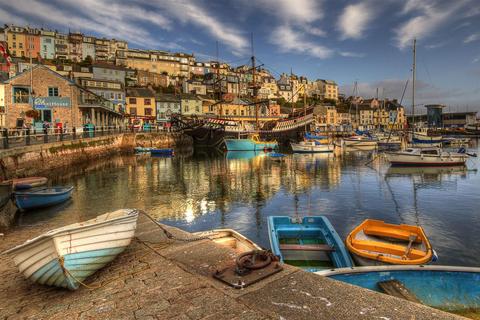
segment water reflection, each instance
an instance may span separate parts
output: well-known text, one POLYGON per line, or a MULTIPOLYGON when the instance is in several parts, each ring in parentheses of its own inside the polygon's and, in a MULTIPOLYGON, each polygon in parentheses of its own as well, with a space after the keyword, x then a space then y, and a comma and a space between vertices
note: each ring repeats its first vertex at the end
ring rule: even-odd
MULTIPOLYGON (((84 220, 105 212, 121 208, 141 208, 162 221, 192 231, 197 231, 223 227, 234 228, 261 245, 268 248, 268 236, 266 230, 266 218, 270 215, 326 215, 343 238, 351 229, 367 218, 379 219, 394 223, 418 224, 423 226, 440 256, 440 264, 479 265, 480 246, 470 245, 478 242, 477 232, 480 222, 478 204, 480 200, 479 177, 475 171, 458 168, 388 168, 387 164, 377 161, 372 168, 364 165, 376 155, 375 151, 354 151, 338 154, 300 154, 286 155, 281 162, 273 161, 263 153, 224 153, 198 149, 194 153, 178 154, 172 158, 152 158, 148 155, 113 158, 101 163, 83 166, 54 178, 54 184, 69 184, 75 186, 73 200, 63 206, 22 215, 18 222, 22 225, 35 224, 47 220, 56 220, 67 223, 84 220)), ((470 167, 478 167, 477 161, 470 167)))

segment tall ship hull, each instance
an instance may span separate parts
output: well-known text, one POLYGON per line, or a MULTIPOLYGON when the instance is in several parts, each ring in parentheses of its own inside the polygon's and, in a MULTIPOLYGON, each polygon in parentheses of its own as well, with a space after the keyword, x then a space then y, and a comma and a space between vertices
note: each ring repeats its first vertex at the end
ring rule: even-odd
POLYGON ((302 137, 308 127, 313 121, 313 113, 301 116, 288 118, 284 120, 277 121, 271 129, 251 130, 244 130, 233 121, 222 119, 206 119, 202 124, 192 127, 187 127, 183 129, 184 133, 192 137, 196 146, 204 146, 222 148, 226 139, 238 139, 247 138, 248 135, 254 134, 258 134, 261 140, 274 140, 281 144, 286 144, 292 140, 297 140, 302 137))

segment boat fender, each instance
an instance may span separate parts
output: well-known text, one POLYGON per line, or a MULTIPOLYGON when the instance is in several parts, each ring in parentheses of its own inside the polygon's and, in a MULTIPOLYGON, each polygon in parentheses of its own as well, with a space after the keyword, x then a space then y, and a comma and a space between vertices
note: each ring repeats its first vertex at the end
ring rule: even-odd
POLYGON ((432 250, 432 260, 430 261, 435 262, 437 262, 439 258, 437 253, 433 248, 432 250))

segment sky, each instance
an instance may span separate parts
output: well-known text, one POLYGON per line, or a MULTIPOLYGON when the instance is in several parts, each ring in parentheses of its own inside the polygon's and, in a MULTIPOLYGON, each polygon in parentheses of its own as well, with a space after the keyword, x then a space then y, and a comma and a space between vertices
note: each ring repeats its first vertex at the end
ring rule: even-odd
POLYGON ((348 96, 353 93, 354 82, 358 82, 358 91, 361 96, 376 96, 377 88, 379 97, 401 99, 406 82, 410 79, 403 101, 404 105, 411 105, 412 40, 417 38, 417 68, 416 105, 441 103, 448 106, 450 111, 480 110, 480 0, 222 0, 25 0, 0 0, 0 23, 11 23, 56 29, 63 32, 78 31, 97 36, 112 37, 128 41, 131 48, 156 49, 194 53, 198 60, 215 60, 217 41, 220 60, 236 65, 248 63, 252 50, 252 37, 255 57, 278 78, 282 72, 304 75, 311 79, 333 79, 340 85, 340 92, 348 96))

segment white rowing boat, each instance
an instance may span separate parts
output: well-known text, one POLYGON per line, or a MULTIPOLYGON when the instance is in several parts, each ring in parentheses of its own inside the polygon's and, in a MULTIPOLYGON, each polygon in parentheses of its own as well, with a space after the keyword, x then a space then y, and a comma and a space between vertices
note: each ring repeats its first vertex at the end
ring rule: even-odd
POLYGON ((73 290, 77 289, 84 280, 110 262, 130 244, 135 232, 138 215, 138 211, 131 209, 123 209, 101 215, 93 219, 52 230, 11 249, 4 252, 12 255, 15 263, 21 273, 27 278, 37 283, 66 288, 73 290))

